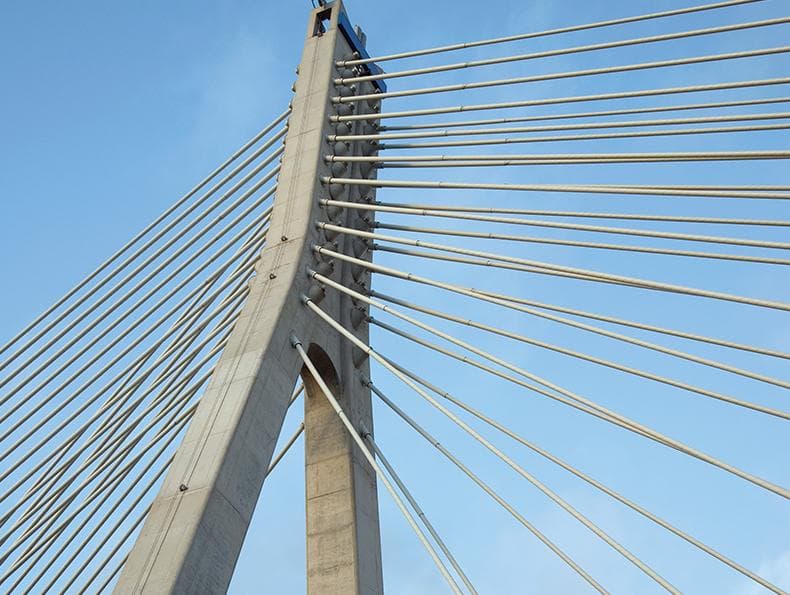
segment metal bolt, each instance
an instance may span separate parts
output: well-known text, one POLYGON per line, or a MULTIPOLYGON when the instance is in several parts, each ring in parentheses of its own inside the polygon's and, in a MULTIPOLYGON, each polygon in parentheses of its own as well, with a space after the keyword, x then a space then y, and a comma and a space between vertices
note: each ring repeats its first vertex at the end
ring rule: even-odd
POLYGON ((269 279, 274 279, 278 276, 274 273, 270 273, 269 275, 269 279))
POLYGON ((286 235, 282 235, 284 236, 281 236, 281 241, 283 241, 283 242, 288 240, 288 237, 286 235))
POLYGON ((179 485, 179 491, 182 492, 186 491, 188 488, 188 486, 182 483, 182 484, 179 485))

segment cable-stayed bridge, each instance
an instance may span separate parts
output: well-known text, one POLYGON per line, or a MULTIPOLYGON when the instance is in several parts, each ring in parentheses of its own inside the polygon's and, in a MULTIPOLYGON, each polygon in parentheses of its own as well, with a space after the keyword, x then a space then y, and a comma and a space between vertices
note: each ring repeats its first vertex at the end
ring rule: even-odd
MULTIPOLYGON (((214 171, 0 347, 0 584, 5 593, 221 593, 227 591, 265 480, 297 441, 304 441, 307 591, 312 594, 384 592, 378 493, 392 501, 450 593, 486 592, 449 530, 420 496, 446 488, 412 484, 399 460, 402 440, 417 443, 528 535, 576 590, 610 592, 606 573, 576 554, 524 500, 486 478, 494 464, 520 480, 520 492, 547 501, 641 580, 640 592, 689 592, 668 556, 656 561, 576 500, 580 492, 605 498, 665 536, 675 558, 702 555, 731 583, 780 594, 790 588, 732 553, 744 535, 712 539, 619 488, 621 478, 646 477, 662 497, 731 502, 748 494, 788 530, 787 348, 788 266, 788 67, 786 43, 766 43, 790 32, 786 1, 732 0, 580 24, 514 35, 380 55, 337 0, 310 11, 291 104, 214 171), (541 427, 582 450, 601 448, 602 477, 529 434, 541 427), (475 465, 443 437, 447 427, 488 456, 486 467, 475 465), (399 423, 398 440, 375 439, 373 409, 399 423), (303 409, 294 433, 282 431, 285 417, 303 409), (555 486, 555 471, 588 493, 555 486), (546 93, 569 80, 578 92, 546 93)), ((509 592, 536 592, 513 567, 509 592)), ((726 527, 717 507, 693 513, 726 527)), ((446 500, 467 498, 453 489, 446 500)))

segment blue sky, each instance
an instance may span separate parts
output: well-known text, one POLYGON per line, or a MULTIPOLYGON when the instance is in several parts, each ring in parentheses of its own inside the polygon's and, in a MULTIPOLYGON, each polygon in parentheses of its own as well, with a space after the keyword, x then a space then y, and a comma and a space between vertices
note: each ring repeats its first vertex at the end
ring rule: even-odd
MULTIPOLYGON (((300 54, 309 2, 200 1, 126 4, 5 3, 0 9, 0 273, 6 284, 0 300, 0 336, 9 337, 287 106, 300 54)), ((697 462, 473 372, 375 330, 372 344, 449 390, 742 563, 790 589, 790 514, 780 499, 697 462)), ((524 530, 384 408, 377 407, 377 440, 483 593, 583 593, 585 587, 524 530)), ((781 422, 577 361, 446 324, 435 323, 588 396, 779 484, 790 485, 788 433, 781 422)), ((790 349, 790 326, 785 315, 748 307, 488 271, 474 272, 381 254, 381 262, 429 276, 784 350, 790 349)), ((350 18, 365 29, 372 55, 504 35, 657 10, 657 3, 508 1, 376 3, 348 0, 350 18)), ((374 380, 615 593, 658 593, 640 574, 382 370, 374 369, 374 380)), ((487 433, 495 442, 682 589, 694 593, 757 593, 738 575, 507 440, 487 433)), ((304 592, 304 516, 301 447, 297 445, 265 487, 230 591, 239 594, 258 593, 264 579, 271 593, 304 592)), ((489 307, 381 278, 375 288, 505 327, 786 410, 787 395, 776 389, 489 307)), ((498 245, 470 241, 477 248, 772 299, 790 299, 788 276, 780 267, 703 262, 526 245, 498 245)), ((786 76, 790 62, 785 56, 707 65, 396 100, 384 104, 389 110, 786 76)), ((508 172, 388 171, 382 176, 393 179, 490 179, 553 183, 568 181, 714 184, 787 183, 787 165, 776 163, 535 168, 508 172)), ((784 26, 391 82, 391 90, 783 45, 790 29, 784 26)), ((779 201, 738 201, 425 191, 413 195, 383 191, 380 200, 745 217, 788 218, 779 201)), ((787 4, 772 0, 732 9, 387 64, 393 70, 782 16, 787 4)), ((441 578, 383 490, 380 495, 386 592, 401 595, 443 591, 441 578)), ((543 145, 505 148, 503 152, 545 152, 787 149, 787 131, 757 134, 543 145)), ((788 376, 777 362, 669 340, 665 344, 768 374, 788 376)), ((785 240, 780 229, 704 229, 704 233, 785 240)), ((784 87, 716 94, 716 100, 789 94, 784 87)), ((645 106, 714 100, 700 95, 643 100, 645 106)), ((529 114, 583 111, 584 104, 536 109, 529 114)), ((300 419, 293 410, 282 433, 287 436, 300 419)), ((785 111, 781 105, 735 111, 785 111)), ((419 220, 412 225, 460 226, 419 220)), ((624 107, 611 101, 589 109, 624 107)), ((689 3, 672 1, 660 6, 679 7, 689 3)))

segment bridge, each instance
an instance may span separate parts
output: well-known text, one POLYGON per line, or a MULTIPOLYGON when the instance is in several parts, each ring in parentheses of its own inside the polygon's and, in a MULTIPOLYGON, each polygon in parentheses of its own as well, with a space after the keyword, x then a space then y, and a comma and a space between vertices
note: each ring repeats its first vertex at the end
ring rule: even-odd
MULTIPOLYGON (((388 575, 387 532, 409 530, 407 547, 432 566, 428 583, 452 593, 611 592, 787 592, 789 571, 763 563, 764 550, 790 561, 788 392, 788 158, 788 3, 778 0, 727 0, 578 23, 570 10, 564 26, 470 41, 472 26, 453 44, 376 54, 383 41, 366 35, 339 0, 307 10, 304 43, 289 104, 208 175, 0 347, 0 587, 7 593, 226 593, 257 524, 253 520, 286 465, 304 465, 304 489, 288 494, 304 508, 305 582, 309 595, 381 594, 409 577, 388 575), (515 538, 504 546, 483 536, 490 523, 507 524, 515 538)), ((257 592, 276 592, 261 561, 257 592)))

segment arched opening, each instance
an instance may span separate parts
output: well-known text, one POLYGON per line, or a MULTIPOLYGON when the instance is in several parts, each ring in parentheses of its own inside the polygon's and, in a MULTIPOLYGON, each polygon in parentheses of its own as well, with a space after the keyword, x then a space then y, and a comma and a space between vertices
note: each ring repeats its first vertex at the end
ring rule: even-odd
MULTIPOLYGON (((332 393, 339 398, 340 381, 336 369, 327 353, 318 345, 312 342, 307 351, 307 355, 332 393)), ((319 397, 323 398, 320 388, 307 368, 303 367, 301 371, 301 376, 305 386, 306 393, 308 397, 319 397)))

